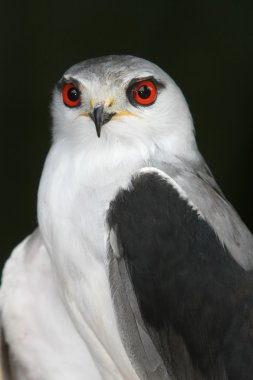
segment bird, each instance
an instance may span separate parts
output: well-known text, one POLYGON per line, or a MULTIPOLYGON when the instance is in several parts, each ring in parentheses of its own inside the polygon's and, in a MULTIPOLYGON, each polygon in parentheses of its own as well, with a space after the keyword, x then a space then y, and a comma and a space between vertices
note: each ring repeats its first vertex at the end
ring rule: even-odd
POLYGON ((45 162, 38 191, 38 228, 16 247, 4 267, 0 295, 2 364, 3 378, 18 380, 213 380, 248 380, 252 378, 253 364, 253 239, 251 233, 220 189, 197 146, 193 120, 184 95, 170 76, 161 68, 145 59, 127 55, 111 55, 84 60, 68 69, 55 86, 51 103, 52 125, 52 144, 45 162))

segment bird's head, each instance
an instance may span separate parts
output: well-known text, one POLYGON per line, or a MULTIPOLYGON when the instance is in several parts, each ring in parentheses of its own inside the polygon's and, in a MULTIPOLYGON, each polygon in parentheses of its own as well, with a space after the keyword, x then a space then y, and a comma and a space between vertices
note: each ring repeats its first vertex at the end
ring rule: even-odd
POLYGON ((73 66, 67 70, 55 88, 52 105, 54 139, 66 139, 76 143, 83 149, 90 149, 103 150, 106 145, 108 154, 112 154, 115 149, 123 155, 130 152, 132 148, 146 159, 158 150, 179 155, 195 150, 195 143, 192 119, 186 102, 180 90, 171 78, 161 69, 149 61, 131 56, 107 56, 99 58, 87 60, 73 66))

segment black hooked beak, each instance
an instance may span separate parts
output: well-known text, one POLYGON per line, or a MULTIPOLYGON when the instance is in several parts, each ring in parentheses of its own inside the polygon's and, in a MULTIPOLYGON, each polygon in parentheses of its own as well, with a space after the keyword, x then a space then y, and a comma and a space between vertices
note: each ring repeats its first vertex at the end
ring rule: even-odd
POLYGON ((95 104, 93 111, 89 113, 89 115, 94 122, 96 127, 97 136, 100 137, 101 131, 101 127, 106 123, 110 121, 111 119, 116 113, 114 112, 109 113, 104 110, 104 105, 102 104, 97 104, 96 106, 95 104))

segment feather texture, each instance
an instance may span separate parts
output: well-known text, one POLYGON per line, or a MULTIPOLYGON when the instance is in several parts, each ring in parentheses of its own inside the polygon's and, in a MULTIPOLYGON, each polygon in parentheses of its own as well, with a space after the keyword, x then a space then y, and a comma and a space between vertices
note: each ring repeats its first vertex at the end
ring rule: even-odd
MULTIPOLYGON (((219 239, 210 225, 181 188, 169 177, 157 170, 146 168, 134 176, 128 188, 119 192, 111 205, 108 216, 108 224, 114 232, 121 252, 115 256, 119 270, 125 265, 133 287, 133 292, 128 294, 129 304, 132 298, 137 300, 139 308, 135 318, 137 325, 140 318, 140 312, 146 330, 152 338, 153 344, 152 350, 160 354, 169 373, 177 379, 199 379, 218 380, 251 379, 253 368, 253 341, 251 332, 253 312, 253 274, 244 270, 232 257, 227 248, 219 239)), ((119 306, 121 298, 115 297, 115 307, 119 314, 119 324, 129 319, 123 317, 119 306)), ((118 279, 124 289, 127 285, 126 272, 122 272, 118 279)), ((123 342, 132 330, 123 326, 122 330, 123 342)), ((140 344, 136 347, 125 346, 131 351, 141 352, 140 344)), ((128 340, 134 343, 134 337, 128 336, 128 340)), ((154 379, 164 378, 157 375, 154 379)), ((137 308, 133 306, 132 313, 137 308)))

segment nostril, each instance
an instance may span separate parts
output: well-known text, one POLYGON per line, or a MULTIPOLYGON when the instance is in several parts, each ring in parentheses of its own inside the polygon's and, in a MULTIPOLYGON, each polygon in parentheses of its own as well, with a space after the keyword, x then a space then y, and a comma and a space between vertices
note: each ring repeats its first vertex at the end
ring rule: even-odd
POLYGON ((112 107, 112 106, 114 103, 114 99, 112 98, 108 98, 107 100, 106 98, 105 105, 108 107, 112 107))
POLYGON ((93 108, 96 102, 97 101, 93 98, 91 99, 90 100, 90 106, 93 108))

